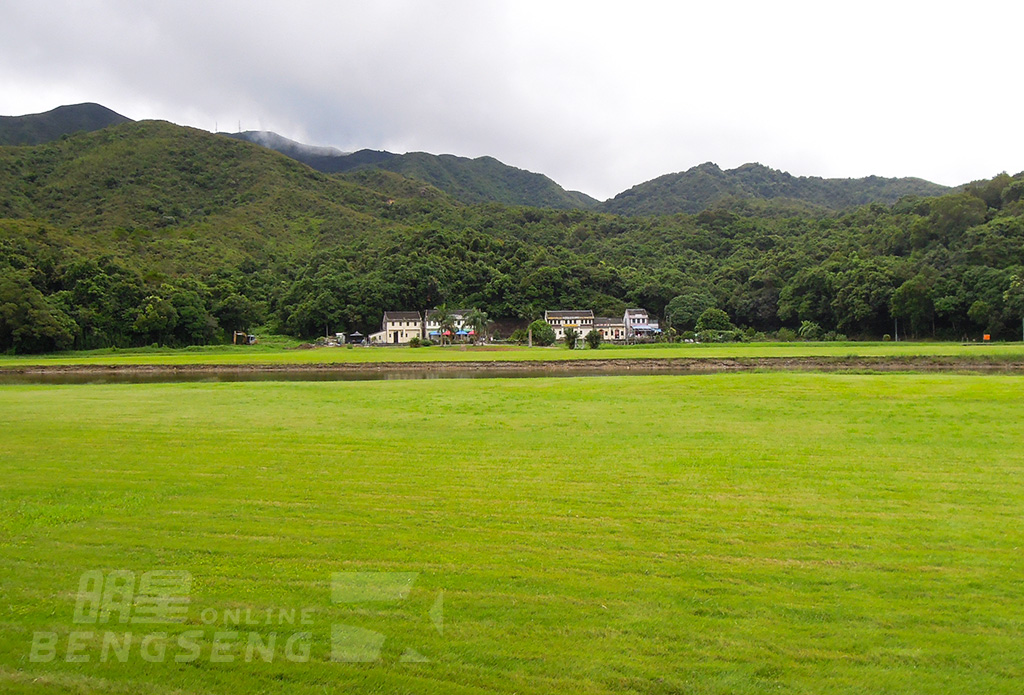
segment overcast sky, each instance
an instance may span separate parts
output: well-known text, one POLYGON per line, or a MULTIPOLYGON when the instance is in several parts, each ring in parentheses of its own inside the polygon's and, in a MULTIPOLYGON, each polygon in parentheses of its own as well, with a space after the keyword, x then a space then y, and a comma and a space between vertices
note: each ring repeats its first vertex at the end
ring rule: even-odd
POLYGON ((546 174, 563 186, 605 199, 640 182, 709 161, 728 169, 753 160, 794 174, 832 177, 917 176, 948 185, 1024 170, 1024 91, 1021 87, 1020 46, 1024 22, 1024 2, 773 2, 515 1, 367 0, 302 1, 0 0, 0 115, 22 115, 89 100, 134 119, 158 118, 210 130, 270 130, 308 144, 495 157, 508 164, 546 174))

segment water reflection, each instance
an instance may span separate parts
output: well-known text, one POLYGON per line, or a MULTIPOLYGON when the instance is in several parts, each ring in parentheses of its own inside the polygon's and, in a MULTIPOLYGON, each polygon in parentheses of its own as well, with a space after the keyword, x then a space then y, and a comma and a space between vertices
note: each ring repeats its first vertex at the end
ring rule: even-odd
POLYGON ((363 381, 436 379, 551 378, 638 375, 689 375, 714 373, 723 370, 680 368, 648 368, 633 366, 593 368, 580 367, 560 368, 556 367, 536 368, 459 368, 423 369, 379 368, 332 370, 244 369, 222 369, 195 371, 153 370, 125 370, 66 372, 0 372, 0 385, 41 384, 56 385, 79 384, 134 384, 292 381, 297 382, 330 381, 363 381))

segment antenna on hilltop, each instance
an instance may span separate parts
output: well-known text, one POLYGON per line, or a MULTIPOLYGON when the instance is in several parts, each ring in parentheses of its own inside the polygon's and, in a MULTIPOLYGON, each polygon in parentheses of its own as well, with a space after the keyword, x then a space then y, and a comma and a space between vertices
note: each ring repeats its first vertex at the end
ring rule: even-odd
POLYGON ((242 132, 240 120, 239 119, 238 126, 238 133, 240 133, 242 132))

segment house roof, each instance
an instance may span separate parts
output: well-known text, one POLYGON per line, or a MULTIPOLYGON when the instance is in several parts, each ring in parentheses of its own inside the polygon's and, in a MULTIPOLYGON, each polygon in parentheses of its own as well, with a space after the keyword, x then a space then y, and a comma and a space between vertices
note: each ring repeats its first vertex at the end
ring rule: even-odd
POLYGON ((423 320, 419 312, 398 311, 386 311, 384 314, 384 321, 416 321, 423 320))
POLYGON ((627 309, 625 313, 628 316, 647 316, 648 314, 647 310, 640 308, 633 309, 627 309))
POLYGON ((549 318, 593 318, 593 312, 590 310, 555 310, 553 311, 545 311, 545 319, 549 318))
POLYGON ((624 322, 621 318, 607 317, 595 317, 594 322, 595 326, 624 326, 624 322))

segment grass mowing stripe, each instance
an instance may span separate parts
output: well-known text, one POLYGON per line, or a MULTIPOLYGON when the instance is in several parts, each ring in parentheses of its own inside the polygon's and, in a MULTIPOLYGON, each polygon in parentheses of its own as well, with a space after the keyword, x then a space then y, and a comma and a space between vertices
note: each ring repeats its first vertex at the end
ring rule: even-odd
POLYGON ((179 692, 377 692, 762 692, 770 687, 795 692, 945 692, 962 689, 1014 692, 1023 674, 1018 648, 1024 621, 1019 603, 1021 530, 1024 400, 1013 377, 913 375, 728 374, 715 376, 410 382, 193 384, 0 388, 0 553, 0 669, 19 692, 49 692, 47 683, 100 692, 144 692, 152 682, 179 692), (209 663, 210 633, 199 663, 100 662, 31 664, 25 659, 33 630, 69 632, 80 573, 95 568, 186 569, 195 577, 189 624, 170 629, 203 628, 202 609, 310 607, 314 646, 309 663, 209 663), (375 611, 330 602, 330 573, 353 570, 420 572, 409 602, 375 611), (329 662, 330 626, 348 621, 388 633, 388 641, 420 647, 430 663, 406 665, 386 649, 383 661, 358 665, 329 662), (443 636, 424 617, 440 589, 445 590, 443 636))

